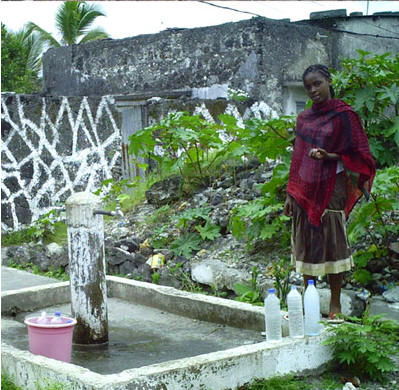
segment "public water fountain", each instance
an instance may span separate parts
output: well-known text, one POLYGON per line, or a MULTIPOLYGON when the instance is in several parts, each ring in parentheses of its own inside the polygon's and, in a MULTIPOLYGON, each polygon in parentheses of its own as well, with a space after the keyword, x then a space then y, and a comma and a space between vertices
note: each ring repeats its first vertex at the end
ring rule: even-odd
MULTIPOLYGON (((320 344, 325 335, 296 340, 285 337, 280 344, 269 344, 260 333, 265 330, 263 308, 211 296, 190 293, 163 286, 106 275, 105 270, 103 214, 110 214, 102 210, 98 197, 85 193, 76 193, 67 200, 66 207, 70 269, 70 281, 2 293, 2 371, 15 378, 16 384, 28 390, 37 388, 35 382, 42 384, 47 377, 71 385, 73 389, 97 390, 148 389, 190 389, 211 388, 215 390, 234 388, 250 381, 256 377, 267 377, 318 368, 331 359, 330 349, 320 344), (22 322, 27 312, 44 308, 66 312, 70 306, 72 315, 77 319, 71 364, 31 354, 27 349, 26 329, 22 322), (16 322, 10 314, 16 315, 16 322)), ((288 334, 286 325, 282 334, 288 334)))

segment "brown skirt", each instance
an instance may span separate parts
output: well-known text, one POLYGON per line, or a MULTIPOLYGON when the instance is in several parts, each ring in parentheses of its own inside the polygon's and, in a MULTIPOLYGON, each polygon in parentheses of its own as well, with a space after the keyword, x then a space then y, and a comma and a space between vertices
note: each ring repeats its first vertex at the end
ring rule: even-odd
POLYGON ((348 242, 345 225, 345 215, 343 210, 346 202, 346 173, 337 174, 335 187, 329 203, 321 219, 321 223, 319 227, 310 226, 306 214, 297 203, 293 200, 293 222, 291 242, 292 244, 292 262, 296 267, 296 271, 306 275, 317 276, 327 274, 336 274, 350 270, 354 264, 348 242))

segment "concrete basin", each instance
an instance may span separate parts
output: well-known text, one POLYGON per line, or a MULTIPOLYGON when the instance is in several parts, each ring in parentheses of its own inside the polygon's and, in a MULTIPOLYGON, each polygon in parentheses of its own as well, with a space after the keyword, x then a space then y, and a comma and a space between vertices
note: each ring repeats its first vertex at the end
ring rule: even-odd
MULTIPOLYGON (((263 308, 240 302, 199 294, 193 294, 168 287, 111 276, 107 276, 108 314, 110 337, 108 346, 95 347, 74 345, 70 364, 29 353, 27 331, 22 322, 25 315, 33 311, 45 310, 49 312, 58 310, 70 315, 70 294, 69 281, 2 292, 2 372, 11 376, 16 384, 28 390, 36 389, 37 384, 44 385, 47 381, 65 384, 65 388, 85 390, 167 390, 190 389, 218 390, 233 389, 257 378, 266 378, 291 372, 295 373, 321 370, 331 358, 331 350, 322 344, 326 334, 294 340, 284 336, 281 343, 269 343, 264 340, 264 319, 263 308)), ((287 323, 283 323, 283 335, 287 335, 287 323)))

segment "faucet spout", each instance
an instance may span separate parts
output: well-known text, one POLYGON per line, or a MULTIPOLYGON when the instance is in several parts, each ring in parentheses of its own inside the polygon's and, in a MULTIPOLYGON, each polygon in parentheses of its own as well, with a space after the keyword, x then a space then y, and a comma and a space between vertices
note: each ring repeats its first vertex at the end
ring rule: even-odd
POLYGON ((101 215, 114 216, 119 215, 116 212, 112 211, 98 210, 94 210, 93 213, 93 215, 101 215))
POLYGON ((99 210, 97 209, 93 211, 93 215, 99 214, 101 215, 105 215, 114 217, 117 216, 122 224, 125 224, 124 214, 119 206, 117 206, 115 211, 111 211, 99 210))

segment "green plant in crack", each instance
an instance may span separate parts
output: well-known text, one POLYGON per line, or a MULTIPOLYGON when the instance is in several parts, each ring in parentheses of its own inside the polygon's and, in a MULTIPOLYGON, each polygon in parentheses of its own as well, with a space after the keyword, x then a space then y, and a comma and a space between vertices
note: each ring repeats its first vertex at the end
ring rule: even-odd
POLYGON ((251 281, 250 285, 239 283, 234 284, 234 290, 237 296, 235 300, 248 303, 258 306, 263 306, 264 304, 261 296, 259 287, 257 283, 257 279, 259 274, 259 269, 255 266, 253 266, 251 272, 251 281))
POLYGON ((203 289, 202 288, 199 284, 192 280, 189 273, 185 272, 182 266, 182 263, 178 263, 174 266, 167 266, 169 271, 171 274, 173 276, 179 281, 181 289, 187 291, 195 293, 203 293, 203 289))
POLYGON ((279 297, 282 308, 287 309, 286 303, 287 301, 287 296, 290 290, 289 278, 292 267, 290 263, 290 257, 282 257, 273 264, 272 272, 274 279, 274 288, 275 286, 277 296, 279 297))
POLYGON ((212 295, 217 297, 226 298, 228 294, 228 292, 226 291, 221 291, 217 286, 212 284, 210 287, 211 289, 211 293, 212 295))
POLYGON ((160 275, 158 272, 155 272, 151 274, 151 277, 152 283, 157 284, 159 283, 160 275))

